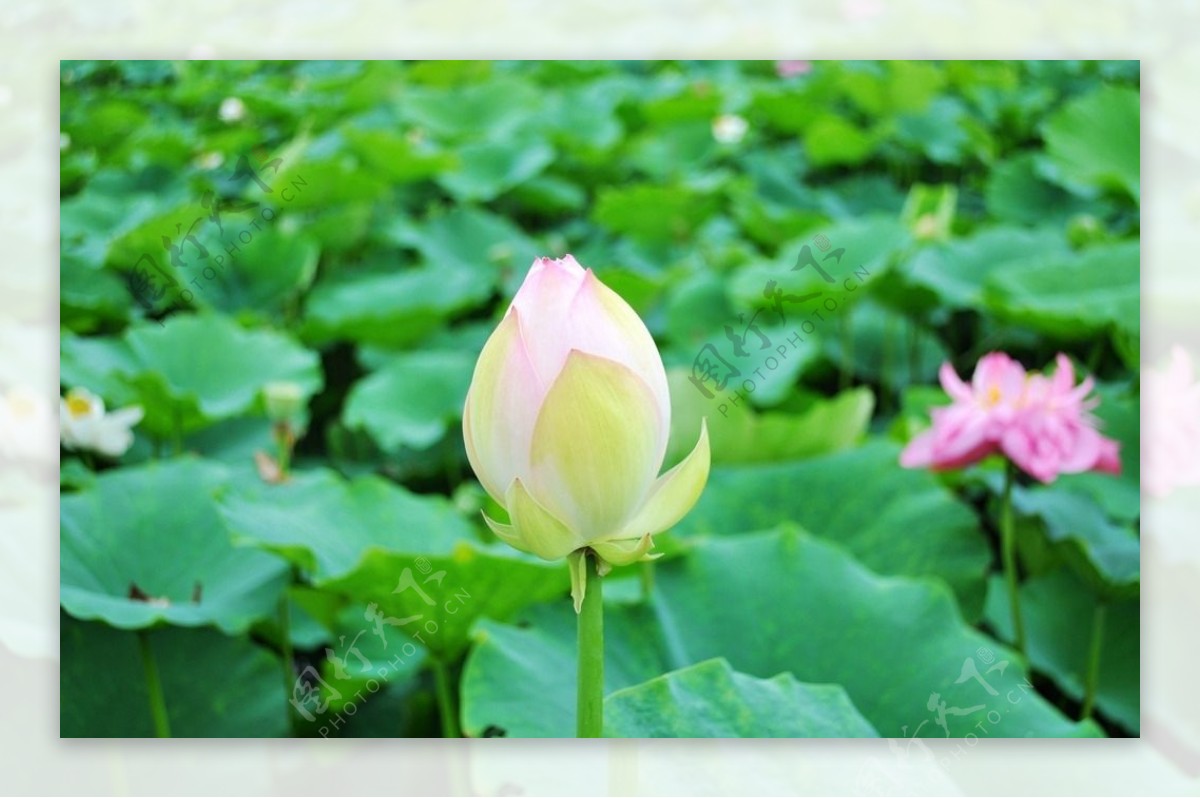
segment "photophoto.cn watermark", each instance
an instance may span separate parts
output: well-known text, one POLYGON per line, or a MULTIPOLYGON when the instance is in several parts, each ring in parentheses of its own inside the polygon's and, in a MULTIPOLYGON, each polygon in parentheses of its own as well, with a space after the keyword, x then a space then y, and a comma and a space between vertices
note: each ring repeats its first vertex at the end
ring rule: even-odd
MULTIPOLYGON (((307 664, 296 676, 289 701, 298 716, 311 723, 320 722, 319 735, 325 737, 338 730, 357 713, 361 703, 385 687, 389 675, 400 671, 415 661, 440 632, 440 624, 424 612, 401 618, 388 616, 373 602, 366 605, 363 615, 364 626, 348 642, 346 634, 339 636, 336 646, 325 648, 325 660, 332 669, 334 681, 352 680, 349 665, 356 664, 360 674, 372 673, 354 694, 343 699, 343 692, 323 678, 317 667, 307 664), (390 647, 385 627, 400 628, 407 637, 391 657, 378 665, 358 647, 359 638, 368 633, 377 636, 386 650, 390 647)), ((468 590, 461 588, 447 589, 443 584, 447 571, 434 571, 431 564, 424 556, 414 562, 421 576, 419 580, 410 567, 403 568, 393 595, 413 591, 427 607, 440 607, 444 615, 457 615, 472 597, 468 590), (432 583, 444 598, 435 598, 426 588, 432 583)))
POLYGON ((808 244, 804 244, 791 271, 812 268, 825 283, 836 287, 802 294, 786 293, 775 280, 766 281, 762 294, 771 307, 755 309, 747 322, 744 313, 738 316, 737 326, 726 324, 724 329, 727 346, 720 348, 712 342, 706 343, 695 356, 688 379, 706 399, 719 399, 718 412, 725 416, 757 390, 761 382, 780 367, 804 343, 849 301, 851 294, 859 290, 868 280, 872 273, 860 264, 847 275, 837 276, 829 270, 840 267, 846 252, 842 247, 834 249, 826 236, 818 235, 811 240, 823 257, 819 259, 808 244), (801 306, 803 315, 792 317, 792 328, 781 334, 773 330, 774 338, 767 335, 762 325, 773 321, 777 327, 787 325, 789 318, 785 306, 801 306))
MULTIPOLYGON (((993 649, 986 645, 978 647, 973 655, 964 658, 952 685, 974 684, 968 699, 947 700, 939 690, 931 690, 924 703, 925 718, 915 714, 913 725, 905 724, 886 741, 897 765, 908 766, 918 761, 944 769, 988 737, 1006 737, 1004 723, 1036 689, 1026 675, 997 688, 1010 664, 1008 659, 999 658, 993 649), (936 741, 954 739, 954 743, 927 744, 923 736, 936 741)), ((876 761, 858 777, 858 788, 865 793, 880 795, 891 794, 902 785, 891 783, 888 769, 876 761)))
MULTIPOLYGON (((205 293, 209 283, 225 274, 228 267, 235 265, 238 253, 278 217, 277 209, 271 205, 236 199, 227 199, 210 190, 202 195, 200 203, 209 213, 196 217, 186 229, 181 222, 170 235, 161 235, 162 256, 171 268, 166 268, 152 252, 144 252, 125 273, 131 293, 139 304, 150 311, 171 294, 166 310, 193 304, 198 293, 205 293), (227 228, 225 214, 239 214, 252 213, 251 219, 237 228, 227 228), (206 230, 212 235, 214 226, 219 245, 209 239, 207 247, 198 235, 206 230)), ((303 175, 292 176, 284 186, 274 186, 263 176, 267 169, 275 177, 283 163, 283 158, 274 158, 256 169, 245 154, 237 159, 230 181, 251 180, 268 199, 278 198, 284 204, 290 203, 309 186, 303 175)))

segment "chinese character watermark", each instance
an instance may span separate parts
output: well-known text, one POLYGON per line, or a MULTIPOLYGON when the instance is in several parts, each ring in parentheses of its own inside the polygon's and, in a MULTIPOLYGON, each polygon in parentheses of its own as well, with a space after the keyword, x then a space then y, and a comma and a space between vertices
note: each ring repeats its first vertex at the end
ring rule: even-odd
MULTIPOLYGON (((836 312, 871 274, 865 266, 857 266, 850 276, 841 279, 841 293, 820 290, 799 294, 786 292, 776 280, 768 280, 761 294, 770 306, 756 310, 747 318, 745 313, 738 316, 737 323, 723 326, 729 354, 724 354, 715 343, 705 343, 694 358, 688 379, 707 400, 723 394, 718 410, 724 415, 757 389, 759 382, 784 362, 826 319, 825 313, 836 312), (759 322, 771 319, 781 326, 787 323, 789 315, 802 308, 809 311, 789 333, 784 343, 776 343, 759 322)), ((837 284, 839 279, 829 270, 840 265, 845 252, 844 248, 833 249, 829 238, 819 234, 811 240, 822 255, 819 259, 808 244, 803 245, 791 272, 810 269, 826 284, 837 284)))
MULTIPOLYGON (((206 292, 205 286, 224 272, 236 259, 236 253, 253 241, 255 233, 264 230, 263 224, 276 219, 276 210, 271 206, 221 198, 211 190, 201 196, 201 206, 209 212, 196 217, 186 228, 179 222, 172 234, 161 236, 162 254, 144 252, 126 271, 127 284, 136 301, 146 309, 152 309, 171 292, 175 306, 192 304, 197 292, 206 292), (222 213, 255 213, 248 225, 239 230, 226 232, 222 213), (214 225, 223 253, 214 251, 199 240, 198 234, 209 224, 214 225), (196 274, 184 284, 175 275, 196 274), (160 257, 168 264, 170 269, 160 263, 160 257)), ((264 177, 265 170, 270 169, 272 176, 277 175, 283 161, 279 158, 271 159, 259 169, 253 168, 247 156, 243 155, 236 161, 231 180, 251 179, 264 194, 276 196, 275 188, 264 177)), ((277 196, 285 203, 291 203, 309 185, 302 176, 297 175, 278 191, 277 196)))
MULTIPOLYGON (((888 745, 899 766, 910 764, 915 751, 919 751, 922 762, 945 767, 979 742, 981 737, 992 736, 1008 714, 1035 689, 1026 676, 997 690, 998 678, 1004 676, 1010 662, 997 656, 991 647, 981 646, 971 656, 965 657, 951 686, 973 683, 979 692, 967 700, 960 698, 948 700, 937 690, 932 690, 924 702, 924 709, 929 715, 911 729, 907 724, 901 727, 899 735, 888 738, 888 745), (957 743, 932 746, 926 743, 923 736, 939 739, 957 738, 957 743)), ((897 785, 883 783, 888 777, 887 769, 874 762, 874 768, 859 775, 858 782, 863 792, 882 795, 892 793, 897 785)))
MULTIPOLYGON (((320 722, 319 735, 327 737, 357 713, 360 703, 383 688, 388 676, 414 661, 419 653, 418 645, 429 647, 430 640, 439 633, 440 627, 435 619, 426 617, 426 611, 402 617, 388 616, 375 602, 369 602, 363 614, 364 627, 352 637, 340 635, 336 645, 324 647, 325 660, 333 671, 333 679, 340 682, 353 678, 352 668, 359 674, 371 674, 353 695, 346 695, 323 677, 317 667, 308 664, 296 677, 289 701, 296 714, 310 723, 320 722), (378 653, 373 661, 359 646, 359 640, 366 634, 376 636, 392 658, 380 663, 378 653), (398 641, 388 639, 387 628, 401 629, 406 636, 397 648, 393 647, 398 641)), ((442 591, 446 570, 434 571, 430 562, 422 556, 415 561, 416 569, 423 577, 419 579, 412 568, 404 567, 392 594, 412 592, 427 609, 439 606, 446 615, 456 615, 471 597, 466 589, 457 589, 447 598, 439 602, 430 592, 431 585, 442 591)))

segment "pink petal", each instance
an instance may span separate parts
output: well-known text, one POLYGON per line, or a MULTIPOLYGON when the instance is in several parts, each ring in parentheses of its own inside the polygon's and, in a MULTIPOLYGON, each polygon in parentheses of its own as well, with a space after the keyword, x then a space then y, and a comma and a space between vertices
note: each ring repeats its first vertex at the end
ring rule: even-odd
POLYGON ((1051 381, 1052 388, 1054 393, 1061 395, 1069 394, 1074 386, 1074 366, 1070 359, 1064 353, 1059 353, 1056 357, 1056 369, 1051 381))
POLYGON ((1032 438, 1026 429, 1019 427, 1015 427, 1008 430, 1003 437, 1001 443, 1001 448, 1004 454, 1016 465, 1027 473, 1036 477, 1043 471, 1039 467, 1032 438))
POLYGON ((935 409, 933 413, 933 427, 913 440, 902 454, 901 464, 907 467, 930 467, 936 470, 941 470, 964 467, 980 460, 995 451, 995 443, 987 437, 988 417, 975 405, 964 403, 935 409))
POLYGON ((942 467, 956 467, 980 459, 982 453, 990 447, 987 436, 988 416, 971 406, 960 406, 956 412, 943 415, 941 425, 935 425, 938 441, 935 451, 935 461, 942 467))
POLYGON ((521 312, 514 307, 508 313, 486 343, 477 363, 463 413, 464 439, 469 461, 480 482, 493 498, 502 503, 512 480, 518 477, 527 477, 530 469, 529 456, 536 418, 548 388, 538 377, 526 351, 520 332, 521 312))
POLYGON ((1059 468, 1059 473, 1080 473, 1093 469, 1102 455, 1101 436, 1093 429, 1084 425, 1075 429, 1073 435, 1067 435, 1071 448, 1063 453, 1063 458, 1059 468))
POLYGON ((1105 437, 1101 437, 1100 453, 1094 468, 1098 471, 1115 475, 1119 475, 1122 469, 1120 458, 1120 444, 1115 440, 1105 437))
POLYGON ((572 303, 566 328, 562 333, 571 349, 609 359, 624 365, 640 377, 653 393, 657 403, 661 422, 659 439, 660 457, 665 451, 670 425, 671 407, 665 370, 661 357, 650 333, 637 313, 617 294, 601 282, 589 268, 572 303))
POLYGON ((636 373, 650 388, 655 398, 661 422, 657 431, 657 445, 665 454, 670 422, 670 403, 665 371, 658 349, 645 325, 635 311, 618 295, 602 283, 590 270, 586 270, 569 254, 560 259, 541 258, 535 262, 512 304, 520 314, 522 337, 535 371, 543 385, 553 384, 572 350, 602 357, 620 363, 636 373))
POLYGON ((994 384, 1001 384, 1007 372, 1011 372, 1011 366, 1013 362, 1009 356, 1001 352, 992 352, 983 356, 977 364, 972 377, 972 386, 976 395, 981 396, 985 394, 988 387, 994 384))
POLYGON ((1084 402, 1092 391, 1095 383, 1092 377, 1088 376, 1076 387, 1072 389, 1068 388, 1066 393, 1067 401, 1073 404, 1078 405, 1082 408, 1089 409, 1098 405, 1098 398, 1088 402, 1084 402))
POLYGON ((1192 388, 1194 381, 1194 370, 1192 361, 1187 351, 1177 343, 1171 348, 1170 359, 1166 372, 1170 376, 1173 383, 1183 389, 1192 388))
POLYGON ((933 463, 933 451, 934 431, 930 429, 919 434, 911 440, 901 453, 900 460, 901 466, 905 468, 923 468, 930 467, 933 463))
POLYGON ((972 398, 972 392, 969 386, 958 376, 951 363, 947 361, 942 364, 939 370, 939 379, 942 386, 949 396, 956 401, 966 401, 972 398))
POLYGON ((1009 358, 1005 367, 997 376, 997 384, 1004 402, 1015 405, 1021 397, 1025 389, 1027 378, 1027 374, 1024 368, 1017 362, 1009 358))
POLYGON ((972 447, 953 454, 943 453, 934 464, 934 468, 938 470, 944 470, 962 468, 972 465, 986 458, 996 451, 996 445, 990 441, 980 440, 972 447))
POLYGON ((560 372, 572 344, 564 333, 568 325, 572 303, 584 281, 585 271, 571 256, 557 260, 542 257, 535 261, 511 305, 519 311, 522 337, 531 362, 543 384, 551 385, 560 372))

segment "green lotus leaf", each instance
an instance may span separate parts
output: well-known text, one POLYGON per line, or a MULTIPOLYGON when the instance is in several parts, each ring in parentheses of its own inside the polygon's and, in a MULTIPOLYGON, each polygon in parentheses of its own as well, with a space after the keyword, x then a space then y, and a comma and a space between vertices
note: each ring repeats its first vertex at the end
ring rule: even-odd
POLYGON ((876 737, 877 733, 855 708, 843 689, 836 685, 814 685, 798 683, 788 672, 765 680, 735 672, 725 659, 712 659, 610 694, 605 701, 605 734, 610 737, 729 738, 876 737))
POLYGON ((287 566, 276 557, 254 550, 234 547, 213 495, 228 482, 228 471, 214 463, 187 458, 104 472, 88 488, 61 498, 60 597, 63 608, 75 618, 103 621, 119 628, 136 629, 166 623, 183 626, 213 625, 233 634, 272 614, 287 577, 287 566))

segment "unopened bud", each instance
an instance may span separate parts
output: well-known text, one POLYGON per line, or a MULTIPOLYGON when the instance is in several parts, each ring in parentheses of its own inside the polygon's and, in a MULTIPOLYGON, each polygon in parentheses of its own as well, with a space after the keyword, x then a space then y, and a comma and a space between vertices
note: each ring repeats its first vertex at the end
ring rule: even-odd
POLYGON ((304 398, 302 387, 296 383, 288 381, 267 383, 263 388, 263 394, 265 407, 268 418, 275 422, 293 421, 303 408, 304 398))

